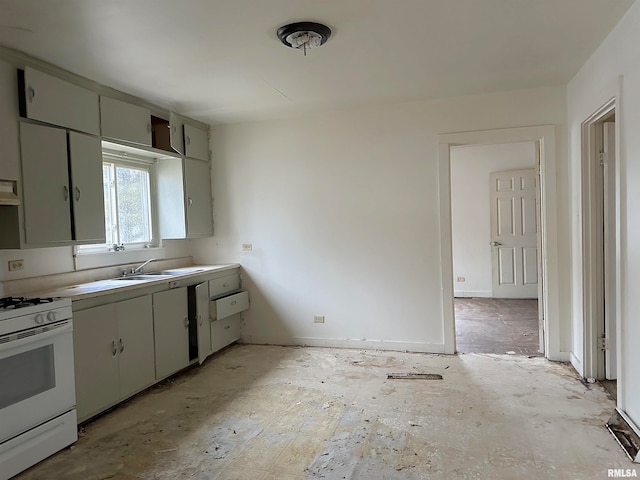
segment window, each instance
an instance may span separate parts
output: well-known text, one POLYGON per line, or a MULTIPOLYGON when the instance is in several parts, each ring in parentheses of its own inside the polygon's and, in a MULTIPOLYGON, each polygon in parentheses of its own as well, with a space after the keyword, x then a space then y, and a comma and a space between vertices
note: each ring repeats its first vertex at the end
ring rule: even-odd
POLYGON ((150 173, 148 168, 127 165, 114 162, 103 161, 103 181, 105 212, 106 245, 147 245, 153 241, 153 231, 151 217, 150 188, 150 173))

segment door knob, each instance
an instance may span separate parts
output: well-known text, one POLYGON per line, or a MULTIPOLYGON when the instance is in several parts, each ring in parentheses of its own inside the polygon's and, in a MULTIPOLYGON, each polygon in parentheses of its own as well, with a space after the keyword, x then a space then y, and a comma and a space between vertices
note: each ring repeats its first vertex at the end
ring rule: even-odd
POLYGON ((494 241, 490 243, 492 244, 490 245, 495 246, 500 246, 503 244, 497 241, 494 241))

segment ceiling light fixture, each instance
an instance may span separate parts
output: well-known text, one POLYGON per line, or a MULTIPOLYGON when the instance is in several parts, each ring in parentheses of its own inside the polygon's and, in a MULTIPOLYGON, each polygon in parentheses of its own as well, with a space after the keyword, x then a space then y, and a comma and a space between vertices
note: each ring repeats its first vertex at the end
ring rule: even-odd
POLYGON ((330 28, 322 24, 311 22, 297 22, 280 27, 276 34, 283 44, 289 47, 303 50, 305 56, 308 49, 320 47, 328 40, 332 33, 330 28))

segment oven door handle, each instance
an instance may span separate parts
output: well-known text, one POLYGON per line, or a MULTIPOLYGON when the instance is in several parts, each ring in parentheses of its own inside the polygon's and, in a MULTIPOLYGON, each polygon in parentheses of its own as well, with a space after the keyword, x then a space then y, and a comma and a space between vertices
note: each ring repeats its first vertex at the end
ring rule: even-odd
POLYGON ((4 353, 7 351, 19 348, 29 344, 40 343, 51 338, 69 333, 71 333, 73 329, 71 321, 61 323, 48 331, 25 337, 9 341, 0 345, 0 358, 4 357, 4 353))

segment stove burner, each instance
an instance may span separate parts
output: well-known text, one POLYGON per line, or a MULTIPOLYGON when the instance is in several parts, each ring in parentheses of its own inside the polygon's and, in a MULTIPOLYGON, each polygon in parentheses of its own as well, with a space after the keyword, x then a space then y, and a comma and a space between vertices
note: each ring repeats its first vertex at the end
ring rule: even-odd
POLYGON ((4 298, 0 298, 0 310, 4 310, 15 309, 36 305, 53 302, 54 298, 49 297, 41 298, 37 297, 33 298, 17 297, 6 297, 4 298))

